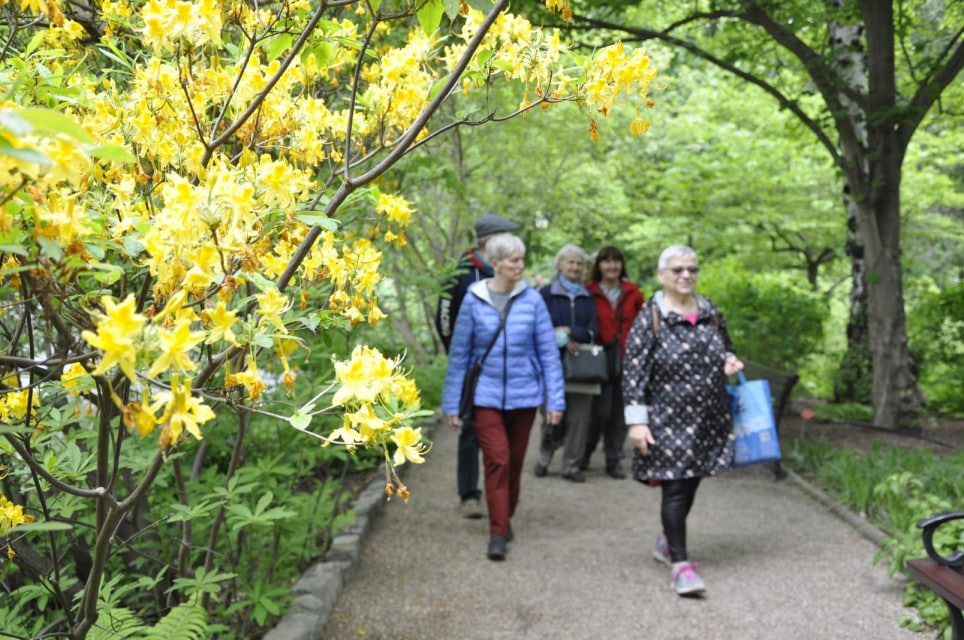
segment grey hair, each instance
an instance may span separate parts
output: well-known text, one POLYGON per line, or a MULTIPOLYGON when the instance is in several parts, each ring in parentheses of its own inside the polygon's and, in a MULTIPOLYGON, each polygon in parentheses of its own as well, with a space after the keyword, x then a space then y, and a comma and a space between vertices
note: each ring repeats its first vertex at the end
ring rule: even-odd
POLYGON ((554 259, 554 268, 558 271, 560 270, 560 266, 564 259, 569 256, 575 255, 581 258, 584 264, 584 271, 589 260, 588 254, 578 246, 574 244, 568 243, 559 249, 554 259))
POLYGON ((672 245, 664 250, 660 255, 658 261, 658 269, 662 270, 666 269, 670 261, 675 258, 693 258, 698 266, 698 258, 695 250, 688 246, 684 245, 672 245))
POLYGON ((485 255, 488 260, 503 260, 509 258, 512 254, 519 252, 524 256, 526 252, 526 248, 524 243, 521 238, 511 233, 504 232, 495 234, 488 237, 485 244, 485 255))

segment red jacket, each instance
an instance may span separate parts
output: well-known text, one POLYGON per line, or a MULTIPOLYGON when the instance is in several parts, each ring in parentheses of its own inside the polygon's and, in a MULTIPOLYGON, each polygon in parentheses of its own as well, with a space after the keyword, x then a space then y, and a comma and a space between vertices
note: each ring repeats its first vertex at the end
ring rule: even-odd
POLYGON ((622 280, 620 284, 623 290, 615 309, 596 280, 585 284, 587 288, 593 296, 596 306, 600 341, 604 344, 608 343, 615 339, 618 331, 621 341, 621 348, 625 349, 626 339, 634 319, 644 304, 644 297, 637 285, 627 280, 622 280), (617 322, 617 313, 620 317, 617 322))

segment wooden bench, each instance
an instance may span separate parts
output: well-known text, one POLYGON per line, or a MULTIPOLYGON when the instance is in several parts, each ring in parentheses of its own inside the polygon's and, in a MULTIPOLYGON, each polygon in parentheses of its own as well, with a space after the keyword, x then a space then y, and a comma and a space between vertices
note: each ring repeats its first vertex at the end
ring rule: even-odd
POLYGON ((964 550, 957 550, 950 556, 942 556, 934 549, 933 538, 935 531, 944 524, 953 520, 964 519, 964 511, 940 513, 920 521, 916 525, 923 530, 922 535, 928 558, 911 559, 907 563, 908 572, 916 581, 934 591, 944 600, 949 612, 953 640, 964 640, 964 620, 961 613, 964 608, 964 550))
MULTIPOLYGON (((778 439, 780 434, 780 424, 781 418, 788 404, 793 389, 799 380, 799 376, 795 373, 778 370, 743 358, 744 368, 744 374, 748 380, 761 379, 766 379, 769 383, 775 423, 778 439)), ((786 475, 782 468, 780 461, 776 461, 771 464, 776 479, 784 479, 786 475)))

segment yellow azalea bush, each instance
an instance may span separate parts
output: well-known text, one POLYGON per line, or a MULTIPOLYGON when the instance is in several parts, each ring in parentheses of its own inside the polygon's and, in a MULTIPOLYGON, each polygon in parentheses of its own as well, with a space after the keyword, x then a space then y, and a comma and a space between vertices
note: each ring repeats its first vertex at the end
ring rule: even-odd
MULTIPOLYGON (((583 105, 592 137, 598 136, 597 118, 609 115, 626 95, 637 114, 629 133, 640 136, 649 125, 640 114, 656 72, 644 51, 615 43, 588 56, 571 53, 557 31, 542 31, 496 1, 485 14, 464 3, 311 2, 292 0, 256 4, 227 0, 105 0, 97 4, 0 0, 0 8, 18 20, 0 25, 0 87, 0 293, 5 345, 0 358, 0 459, 18 493, 0 501, 0 538, 41 525, 56 533, 86 505, 83 548, 89 549, 89 571, 75 605, 61 585, 50 583, 64 614, 32 604, 36 626, 57 619, 71 637, 85 637, 106 605, 97 597, 122 544, 133 544, 161 472, 170 466, 186 510, 184 456, 196 455, 192 477, 203 475, 206 447, 187 448, 233 417, 241 424, 258 414, 330 448, 379 450, 385 462, 387 495, 410 496, 395 467, 423 461, 428 448, 417 422, 425 416, 415 384, 398 359, 359 345, 344 359, 333 353, 331 381, 306 380, 299 368, 312 336, 350 335, 352 328, 384 319, 378 300, 383 255, 404 246, 416 209, 381 178, 426 139, 474 120, 446 120, 439 106, 459 92, 484 94, 496 81, 517 88, 522 112, 564 101, 583 105), (265 405, 315 394, 312 400, 282 416, 265 405), (133 528, 123 543, 113 536, 121 525, 133 528)), ((219 557, 217 527, 234 517, 242 528, 255 522, 219 493, 200 504, 217 510, 210 542, 191 541, 190 518, 153 514, 181 525, 184 550, 163 580, 201 579, 219 557)), ((242 457, 245 429, 237 426, 230 470, 242 457)), ((256 513, 280 521, 290 513, 279 508, 256 513)), ((49 556, 59 558, 59 534, 51 532, 49 556)), ((548 5, 567 16, 565 1, 548 5)))

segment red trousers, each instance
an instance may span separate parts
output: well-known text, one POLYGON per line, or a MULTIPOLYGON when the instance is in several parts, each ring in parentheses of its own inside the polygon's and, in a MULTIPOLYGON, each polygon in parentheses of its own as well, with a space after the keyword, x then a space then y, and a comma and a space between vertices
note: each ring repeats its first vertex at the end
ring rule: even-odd
POLYGON ((483 407, 474 407, 475 427, 483 461, 486 500, 489 518, 490 535, 508 535, 510 519, 514 514, 519 500, 521 478, 526 451, 537 408, 502 411, 483 407))

